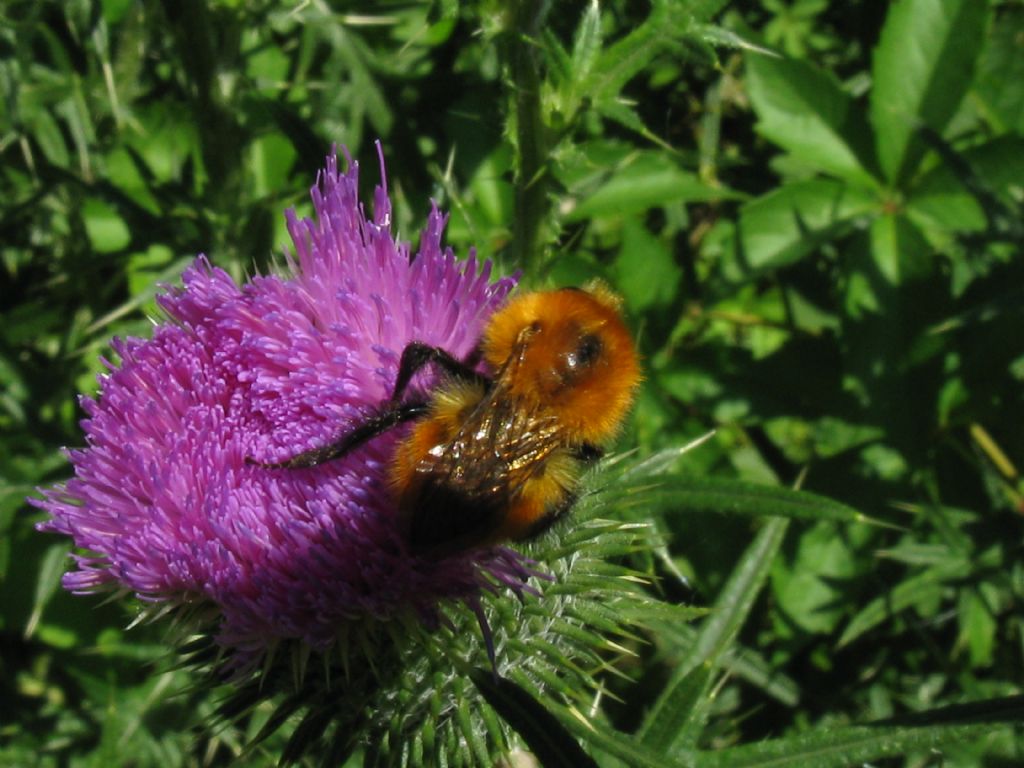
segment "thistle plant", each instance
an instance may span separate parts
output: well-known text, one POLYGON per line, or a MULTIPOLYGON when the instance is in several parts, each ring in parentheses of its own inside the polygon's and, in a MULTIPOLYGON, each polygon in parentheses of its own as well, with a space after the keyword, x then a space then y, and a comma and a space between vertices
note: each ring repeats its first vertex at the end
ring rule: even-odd
MULTIPOLYGON (((975 0, 739 4, 713 0, 392 4, 358 13, 335 3, 143 3, 38 0, 2 4, 0 27, 0 285, 0 765, 512 765, 520 749, 549 766, 1018 765, 1024 757, 1020 603, 1024 596, 1021 357, 1019 346, 1024 136, 1018 72, 1024 16, 1015 4, 975 0), (322 467, 263 468, 327 443, 387 399, 404 342, 416 336, 463 356, 517 286, 583 285, 596 277, 620 294, 644 362, 645 382, 620 445, 585 478, 573 514, 538 541, 475 551, 433 565, 403 556, 382 477, 403 426, 322 467), (392 181, 359 201, 354 166, 328 166, 314 190, 313 216, 274 226, 327 143, 340 137, 363 159, 368 135, 387 146, 392 181), (74 405, 117 333, 98 395, 74 405), (279 268, 264 263, 290 229, 295 243, 279 268)), ((437 391, 430 368, 411 382, 413 394, 437 391)))
MULTIPOLYGON (((613 524, 591 525, 553 541, 536 561, 507 547, 478 548, 440 559, 413 555, 403 544, 386 468, 402 428, 392 429, 342 458, 312 468, 272 471, 260 464, 331 440, 343 425, 359 424, 389 395, 403 348, 412 341, 435 345, 462 359, 471 353, 488 318, 515 286, 515 277, 490 281, 491 265, 472 254, 461 260, 440 244, 446 218, 436 208, 430 213, 417 250, 394 240, 383 159, 371 216, 358 201, 359 165, 341 171, 331 156, 312 191, 315 219, 287 218, 295 249, 287 257, 287 275, 256 276, 240 287, 202 255, 158 301, 166 316, 147 338, 114 341, 120 364, 110 364, 97 399, 84 398, 86 447, 68 452, 75 476, 32 501, 51 516, 39 530, 71 536, 79 551, 63 585, 75 593, 131 591, 149 615, 175 614, 186 661, 238 686, 220 710, 226 720, 248 713, 258 701, 283 696, 257 742, 295 713, 304 713, 284 755, 286 762, 316 747, 330 765, 359 746, 402 761, 414 756, 450 761, 464 746, 479 764, 488 764, 511 745, 507 730, 481 711, 477 695, 466 696, 470 669, 491 662, 495 676, 513 673, 535 694, 556 686, 581 708, 609 647, 600 630, 624 631, 607 606, 640 593, 621 578, 629 568, 595 569, 586 548, 599 546, 605 555, 624 555, 638 548, 644 533, 613 524), (601 622, 588 621, 595 606, 603 606, 601 622)), ((429 372, 417 386, 431 388, 429 372)))
POLYGON ((87 448, 69 452, 75 478, 44 493, 43 507, 52 517, 41 529, 66 534, 94 555, 78 556, 63 585, 79 593, 116 585, 151 603, 214 604, 221 615, 216 636, 241 668, 256 663, 275 642, 295 638, 322 652, 332 647, 337 625, 354 616, 386 618, 407 610, 436 625, 436 604, 446 598, 476 599, 485 572, 504 583, 521 586, 528 572, 516 555, 500 550, 426 569, 409 562, 400 546, 384 470, 396 436, 390 433, 344 459, 304 471, 270 472, 247 459, 274 457, 332 439, 344 424, 358 423, 387 398, 403 346, 414 339, 437 345, 463 357, 472 350, 485 320, 515 284, 510 278, 489 284, 490 267, 472 258, 462 262, 439 245, 445 219, 436 210, 430 215, 417 254, 392 239, 386 186, 377 187, 374 217, 365 218, 357 197, 358 166, 341 173, 332 157, 313 191, 317 220, 288 219, 296 250, 288 259, 293 277, 261 276, 240 287, 201 256, 183 275, 184 288, 169 290, 158 300, 168 319, 158 324, 151 339, 115 341, 114 349, 123 361, 104 378, 98 400, 83 399, 87 448))

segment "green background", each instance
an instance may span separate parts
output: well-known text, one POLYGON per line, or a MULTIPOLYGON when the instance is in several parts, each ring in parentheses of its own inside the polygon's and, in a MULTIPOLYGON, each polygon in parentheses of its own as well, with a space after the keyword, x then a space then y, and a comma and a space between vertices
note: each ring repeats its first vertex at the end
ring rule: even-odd
MULTIPOLYGON (((225 765, 239 746, 231 731, 200 737, 191 729, 214 704, 201 693, 180 695, 186 673, 155 670, 166 644, 159 625, 125 630, 132 608, 68 595, 58 587, 69 543, 33 531, 41 515, 23 502, 35 487, 68 477, 60 447, 81 445, 77 393, 94 393, 111 336, 148 335, 156 292, 201 252, 238 279, 282 263, 285 207, 310 214, 308 190, 333 143, 360 159, 366 200, 378 174, 373 140, 383 144, 399 236, 415 241, 432 199, 451 214, 446 240, 461 255, 473 246, 531 287, 572 284, 600 275, 622 293, 644 357, 646 381, 621 447, 664 456, 713 428, 715 438, 664 466, 664 484, 615 514, 655 523, 669 544, 651 560, 665 602, 714 606, 735 625, 715 636, 703 622, 648 627, 613 679, 601 713, 616 731, 684 764, 819 765, 1012 765, 1024 760, 1019 726, 1022 665, 1024 394, 1024 4, 978 0, 813 0, 508 3, 402 2, 378 4, 91 0, 0 3, 0 736, 0 765, 225 765), (798 510, 794 496, 757 495, 797 484, 876 520, 798 510), (916 731, 857 730, 853 724, 938 710, 916 731), (722 644, 695 656, 700 630, 722 644), (806 518, 774 531, 761 517, 806 518), (940 709, 972 701, 981 709, 940 709)), ((587 750, 611 766, 617 759, 581 734, 587 750)), ((248 761, 273 765, 272 748, 248 761)))

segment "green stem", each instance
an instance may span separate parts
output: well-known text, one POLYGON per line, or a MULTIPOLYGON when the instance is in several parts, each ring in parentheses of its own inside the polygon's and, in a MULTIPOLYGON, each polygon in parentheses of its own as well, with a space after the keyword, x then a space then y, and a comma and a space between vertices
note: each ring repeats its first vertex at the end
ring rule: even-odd
POLYGON ((520 0, 515 3, 509 58, 511 81, 514 92, 513 107, 516 137, 516 157, 515 206, 510 253, 515 263, 529 274, 536 275, 542 263, 544 243, 544 222, 548 214, 548 184, 546 163, 549 150, 540 101, 541 79, 541 64, 536 39, 549 9, 548 0, 520 0))

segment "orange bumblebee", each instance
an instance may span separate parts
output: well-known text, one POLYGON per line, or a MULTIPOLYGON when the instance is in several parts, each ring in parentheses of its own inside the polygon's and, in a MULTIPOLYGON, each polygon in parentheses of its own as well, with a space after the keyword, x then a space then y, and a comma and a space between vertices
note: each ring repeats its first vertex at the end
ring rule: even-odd
POLYGON ((584 289, 571 288, 523 294, 509 301, 490 318, 479 349, 494 377, 488 377, 439 348, 412 341, 403 351, 391 399, 381 412, 335 442, 265 466, 279 468, 311 467, 338 458, 402 422, 419 419, 410 433, 398 446, 389 473, 405 534, 413 552, 437 557, 502 541, 527 539, 542 533, 573 507, 582 471, 602 455, 604 447, 618 431, 630 407, 641 375, 635 346, 620 313, 621 300, 601 283, 591 283, 584 289), (442 369, 445 374, 427 401, 402 402, 411 377, 430 362, 442 369))

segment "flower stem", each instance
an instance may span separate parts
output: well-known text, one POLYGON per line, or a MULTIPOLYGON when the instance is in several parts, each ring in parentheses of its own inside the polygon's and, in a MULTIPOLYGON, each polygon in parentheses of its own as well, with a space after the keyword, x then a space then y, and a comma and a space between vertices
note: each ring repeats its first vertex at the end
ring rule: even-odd
POLYGON ((510 254, 517 265, 528 273, 536 275, 542 265, 544 244, 544 224, 549 208, 548 190, 547 159, 549 149, 541 106, 541 71, 540 50, 536 41, 550 6, 547 0, 520 0, 514 4, 509 53, 511 83, 514 93, 513 108, 516 160, 515 205, 510 254))

